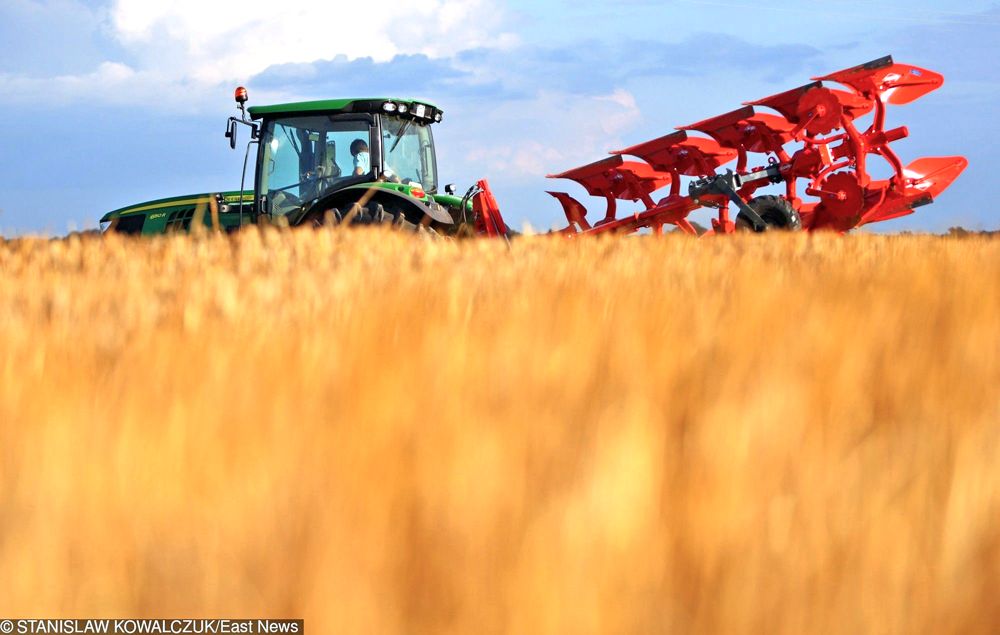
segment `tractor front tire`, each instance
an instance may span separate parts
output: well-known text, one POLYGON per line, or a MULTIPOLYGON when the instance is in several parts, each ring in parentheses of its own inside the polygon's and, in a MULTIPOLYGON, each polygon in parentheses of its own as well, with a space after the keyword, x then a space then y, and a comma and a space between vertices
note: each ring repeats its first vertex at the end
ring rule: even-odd
MULTIPOLYGON (((747 204, 764 220, 766 227, 765 231, 775 230, 786 231, 797 231, 802 229, 802 222, 798 213, 787 199, 781 196, 766 195, 754 198, 747 204)), ((740 212, 735 220, 736 229, 744 231, 755 231, 754 225, 744 212, 740 212)))

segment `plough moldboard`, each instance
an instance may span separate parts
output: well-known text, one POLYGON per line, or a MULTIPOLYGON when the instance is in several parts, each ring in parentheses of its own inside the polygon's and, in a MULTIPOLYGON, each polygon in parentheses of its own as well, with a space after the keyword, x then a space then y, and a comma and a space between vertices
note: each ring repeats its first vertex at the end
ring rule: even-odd
POLYGON ((604 218, 590 217, 584 205, 565 192, 548 192, 561 203, 569 223, 562 233, 634 232, 645 228, 659 234, 668 223, 691 235, 699 233, 687 217, 698 208, 717 208, 710 233, 729 233, 741 229, 757 231, 776 229, 832 230, 844 232, 863 225, 911 214, 915 208, 931 203, 968 165, 962 156, 920 158, 905 166, 889 144, 909 136, 906 126, 886 130, 886 106, 907 104, 941 87, 944 78, 938 73, 893 61, 890 56, 817 78, 804 86, 744 104, 743 108, 680 128, 666 136, 613 152, 611 157, 549 177, 576 180, 590 195, 607 200, 604 218), (875 180, 869 172, 869 155, 879 155, 892 169, 891 177, 875 180), (641 203, 643 210, 620 214, 617 201, 641 203), (762 187, 783 184, 781 195, 759 195, 762 187), (857 120, 871 113, 873 119, 866 130, 858 130, 857 120), (768 155, 765 164, 751 167, 751 155, 768 155), (686 195, 682 194, 682 177, 690 177, 686 195), (654 193, 669 187, 667 196, 654 198, 654 193), (738 209, 735 219, 730 217, 730 204, 738 209), (835 83, 846 88, 831 88, 823 82, 835 83), (721 169, 735 160, 735 168, 721 169), (642 161, 625 160, 626 155, 642 161), (759 107, 775 112, 758 112, 759 107))

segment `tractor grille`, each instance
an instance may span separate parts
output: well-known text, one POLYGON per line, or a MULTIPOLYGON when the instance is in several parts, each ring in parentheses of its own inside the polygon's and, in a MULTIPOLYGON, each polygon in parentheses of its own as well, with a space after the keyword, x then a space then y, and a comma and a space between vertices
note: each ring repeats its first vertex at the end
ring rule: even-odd
POLYGON ((170 213, 167 220, 166 227, 166 231, 189 231, 192 219, 196 208, 192 207, 190 208, 180 209, 170 213))

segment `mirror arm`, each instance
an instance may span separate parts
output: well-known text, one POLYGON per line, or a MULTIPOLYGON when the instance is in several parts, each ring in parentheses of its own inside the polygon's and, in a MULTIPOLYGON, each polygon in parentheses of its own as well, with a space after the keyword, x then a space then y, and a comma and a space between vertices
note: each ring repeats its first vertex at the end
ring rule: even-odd
POLYGON ((247 126, 251 129, 251 137, 254 141, 260 138, 260 128, 257 123, 234 117, 229 117, 227 125, 227 130, 225 136, 230 142, 231 149, 235 149, 236 145, 237 129, 237 124, 241 124, 247 126))

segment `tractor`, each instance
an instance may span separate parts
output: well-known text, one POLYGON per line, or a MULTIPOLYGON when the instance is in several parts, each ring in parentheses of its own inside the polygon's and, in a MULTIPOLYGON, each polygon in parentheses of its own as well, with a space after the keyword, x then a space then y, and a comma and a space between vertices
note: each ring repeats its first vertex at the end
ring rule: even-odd
POLYGON ((476 185, 461 197, 450 184, 440 193, 432 125, 441 122, 444 112, 434 104, 406 99, 384 98, 339 99, 247 107, 247 90, 240 86, 234 93, 240 116, 229 118, 225 135, 232 149, 237 147, 238 130, 245 127, 251 133, 244 160, 243 181, 239 190, 177 197, 147 202, 109 212, 101 219, 102 229, 128 234, 155 234, 189 230, 200 225, 230 232, 249 225, 312 226, 330 223, 383 224, 419 231, 453 234, 460 233, 508 234, 508 230, 496 212, 488 228, 481 225, 488 212, 476 211, 489 193, 476 185), (256 154, 253 190, 244 187, 252 149, 256 154))

